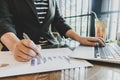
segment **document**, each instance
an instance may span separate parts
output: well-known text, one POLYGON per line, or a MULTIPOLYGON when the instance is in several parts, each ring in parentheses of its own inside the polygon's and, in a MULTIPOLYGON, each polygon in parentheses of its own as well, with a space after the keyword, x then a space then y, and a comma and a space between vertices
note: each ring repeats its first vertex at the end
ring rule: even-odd
POLYGON ((41 53, 45 60, 45 63, 41 62, 41 64, 32 66, 31 63, 31 61, 27 62, 20 62, 16 61, 10 51, 1 51, 0 54, 0 64, 10 64, 4 67, 0 67, 0 77, 6 77, 13 76, 22 75, 29 74, 38 73, 47 72, 59 70, 74 68, 82 67, 86 67, 93 66, 92 64, 84 60, 72 59, 67 56, 73 52, 68 48, 54 48, 52 49, 43 49, 42 48, 41 53))

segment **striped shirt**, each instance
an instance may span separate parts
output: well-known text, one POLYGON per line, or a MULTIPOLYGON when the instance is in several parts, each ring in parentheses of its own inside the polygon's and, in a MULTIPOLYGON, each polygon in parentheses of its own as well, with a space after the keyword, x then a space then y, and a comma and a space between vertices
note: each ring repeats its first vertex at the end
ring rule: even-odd
POLYGON ((48 8, 48 0, 34 0, 34 4, 36 9, 39 21, 40 24, 44 24, 43 23, 47 14, 48 8))

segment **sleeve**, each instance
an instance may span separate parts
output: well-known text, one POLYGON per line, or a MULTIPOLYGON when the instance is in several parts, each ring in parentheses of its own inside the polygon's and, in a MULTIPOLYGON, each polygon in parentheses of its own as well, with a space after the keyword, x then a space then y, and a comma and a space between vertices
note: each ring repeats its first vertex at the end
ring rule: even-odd
POLYGON ((55 16, 54 20, 52 24, 54 24, 51 26, 54 26, 56 30, 60 33, 61 36, 65 36, 66 32, 70 29, 72 28, 67 24, 66 23, 61 13, 60 14, 60 9, 57 4, 57 1, 56 3, 56 7, 55 16))
POLYGON ((0 38, 4 33, 11 32, 12 32, 16 34, 16 32, 13 24, 12 23, 12 19, 11 21, 12 15, 10 13, 7 0, 0 0, 0 38))

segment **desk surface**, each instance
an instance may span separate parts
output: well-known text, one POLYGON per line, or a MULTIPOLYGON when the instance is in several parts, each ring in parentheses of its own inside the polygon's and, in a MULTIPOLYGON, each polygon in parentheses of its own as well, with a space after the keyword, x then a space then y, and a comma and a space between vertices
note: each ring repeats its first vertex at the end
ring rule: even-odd
POLYGON ((86 80, 120 80, 119 75, 120 77, 120 65, 117 64, 105 63, 100 62, 102 63, 98 62, 90 62, 94 64, 94 67, 90 68, 88 68, 86 74, 87 72, 87 76, 86 80))
MULTIPOLYGON (((110 64, 102 63, 94 62, 90 62, 94 64, 94 66, 92 67, 86 68, 85 71, 85 75, 84 79, 81 80, 118 80, 120 75, 120 65, 110 64)), ((4 78, 0 78, 0 80, 75 80, 77 79, 73 79, 71 75, 69 79, 63 79, 61 78, 61 74, 64 74, 60 71, 55 71, 57 72, 52 72, 44 73, 40 74, 42 73, 39 74, 39 73, 27 75, 19 76, 4 78)), ((64 73, 65 77, 69 75, 65 74, 64 73)))
MULTIPOLYGON (((84 77, 84 79, 82 78, 80 79, 76 79, 78 80, 120 80, 119 75, 120 77, 120 65, 105 63, 100 62, 90 61, 94 66, 93 67, 85 68, 85 69, 82 75, 80 75, 80 77, 84 77)), ((74 76, 69 76, 68 74, 65 74, 61 71, 56 71, 54 72, 40 73, 25 75, 12 77, 4 78, 0 78, 0 80, 73 80, 77 80, 75 79, 74 78, 74 77, 75 75, 79 75, 77 74, 73 74, 75 73, 71 74, 74 75, 74 76), (62 78, 64 77, 61 77, 61 75, 65 75, 64 76, 65 79, 62 78), (67 78, 68 77, 70 78, 67 78)))

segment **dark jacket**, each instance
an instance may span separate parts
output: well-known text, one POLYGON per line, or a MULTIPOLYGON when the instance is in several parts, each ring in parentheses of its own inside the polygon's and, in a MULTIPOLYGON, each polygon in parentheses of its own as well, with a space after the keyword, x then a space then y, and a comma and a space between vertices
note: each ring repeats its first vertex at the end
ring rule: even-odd
POLYGON ((49 33, 49 28, 50 24, 52 25, 52 29, 59 32, 60 34, 60 35, 64 36, 67 30, 71 29, 70 26, 67 25, 62 17, 62 16, 57 5, 57 4, 56 0, 49 0, 49 8, 48 13, 44 22, 43 25, 40 25, 39 22, 34 4, 32 0, 0 0, 0 37, 5 33, 7 32, 11 32, 15 33, 21 40, 23 38, 22 35, 23 32, 27 33, 30 38, 35 42, 37 42, 39 40, 40 36, 48 38, 52 37, 51 36, 49 33))

